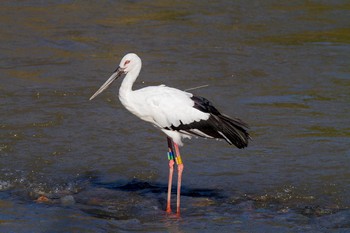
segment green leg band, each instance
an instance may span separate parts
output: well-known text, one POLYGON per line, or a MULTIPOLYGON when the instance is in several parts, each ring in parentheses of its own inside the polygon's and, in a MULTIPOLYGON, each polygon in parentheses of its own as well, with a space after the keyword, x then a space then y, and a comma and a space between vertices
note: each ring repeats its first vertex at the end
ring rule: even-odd
POLYGON ((168 158, 168 160, 173 160, 174 158, 173 152, 167 152, 168 158))

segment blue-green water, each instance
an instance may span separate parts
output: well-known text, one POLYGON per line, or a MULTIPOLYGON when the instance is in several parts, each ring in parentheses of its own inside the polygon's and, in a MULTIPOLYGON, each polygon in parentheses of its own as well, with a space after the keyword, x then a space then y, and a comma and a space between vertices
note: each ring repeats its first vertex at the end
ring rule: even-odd
POLYGON ((30 2, 0 2, 0 100, 0 232, 7 232, 240 232, 350 232, 350 148, 350 125, 349 14, 350 4, 346 1, 305 1, 290 2, 260 1, 215 1, 207 3, 196 1, 132 1, 112 2, 56 1, 55 3, 34 1, 30 2), (241 118, 250 124, 253 140, 247 149, 239 150, 221 141, 199 139, 187 140, 181 152, 185 164, 181 218, 165 215, 165 206, 168 168, 166 155, 167 147, 165 136, 152 126, 139 120, 124 109, 117 98, 118 82, 94 101, 87 100, 109 76, 126 52, 136 52, 143 59, 143 68, 135 88, 151 85, 164 84, 182 89, 205 85, 210 85, 192 92, 210 99, 223 113, 241 118))

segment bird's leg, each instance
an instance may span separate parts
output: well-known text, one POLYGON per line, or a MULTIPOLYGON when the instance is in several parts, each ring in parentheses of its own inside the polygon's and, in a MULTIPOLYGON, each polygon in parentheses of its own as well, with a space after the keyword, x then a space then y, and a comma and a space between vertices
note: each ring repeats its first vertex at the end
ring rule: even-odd
POLYGON ((184 167, 180 154, 178 145, 174 142, 175 155, 175 159, 178 169, 178 175, 177 192, 177 214, 179 217, 180 213, 180 200, 181 186, 182 174, 184 167))
POLYGON ((168 147, 168 152, 169 168, 169 174, 168 187, 167 200, 167 204, 166 211, 167 213, 171 213, 171 195, 172 183, 174 167, 174 158, 173 147, 173 143, 171 138, 167 137, 168 147))

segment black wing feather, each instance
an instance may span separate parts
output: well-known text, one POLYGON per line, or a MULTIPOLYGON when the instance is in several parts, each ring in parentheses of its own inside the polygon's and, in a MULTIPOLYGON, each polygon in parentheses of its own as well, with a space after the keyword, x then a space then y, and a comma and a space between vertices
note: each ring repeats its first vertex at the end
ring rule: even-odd
POLYGON ((208 120, 201 120, 197 122, 193 122, 189 124, 181 124, 176 127, 172 125, 172 126, 165 128, 177 131, 184 131, 190 134, 198 136, 203 136, 190 130, 196 129, 209 136, 215 138, 225 139, 229 144, 233 144, 239 148, 243 148, 247 146, 250 138, 249 134, 247 131, 248 125, 240 119, 236 118, 232 118, 228 116, 222 114, 206 99, 202 97, 196 96, 192 96, 191 99, 195 102, 193 107, 203 112, 211 114, 208 120))

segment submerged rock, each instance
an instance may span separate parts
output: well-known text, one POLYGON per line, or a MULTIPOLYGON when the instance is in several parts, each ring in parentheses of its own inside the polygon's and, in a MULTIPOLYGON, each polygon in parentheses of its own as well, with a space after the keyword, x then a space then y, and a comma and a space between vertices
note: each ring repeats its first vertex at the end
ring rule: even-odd
POLYGON ((74 205, 75 204, 75 200, 73 196, 72 195, 68 195, 60 198, 61 204, 66 206, 70 205, 74 205))

